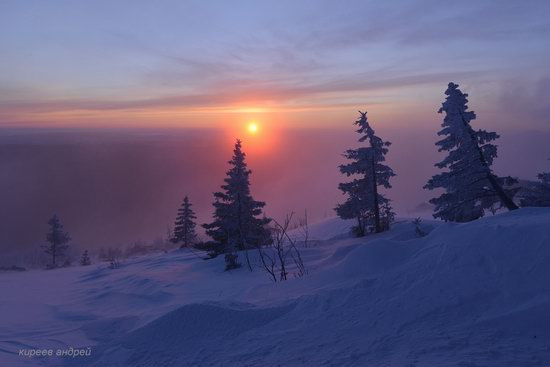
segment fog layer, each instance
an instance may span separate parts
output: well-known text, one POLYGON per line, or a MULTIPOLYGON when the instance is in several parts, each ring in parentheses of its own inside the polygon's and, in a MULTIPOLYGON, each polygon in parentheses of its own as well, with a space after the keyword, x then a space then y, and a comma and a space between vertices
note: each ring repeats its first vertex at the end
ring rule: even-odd
MULTIPOLYGON (((195 207, 200 224, 210 220, 212 194, 222 183, 233 146, 226 135, 214 130, 186 130, 163 131, 143 130, 106 131, 56 130, 39 132, 4 130, 0 133, 0 251, 37 246, 44 242, 48 218, 57 212, 76 245, 84 247, 117 246, 140 240, 148 241, 165 235, 184 196, 189 195, 195 207)), ((243 144, 252 172, 252 192, 256 199, 267 201, 266 214, 279 218, 291 211, 301 213, 307 208, 311 221, 334 215, 333 207, 344 198, 337 189, 337 183, 346 179, 338 173, 338 165, 343 163, 341 154, 345 149, 356 146, 357 137, 351 124, 348 129, 330 130, 290 130, 280 134, 274 147, 262 152, 247 148, 246 138, 243 144)), ((434 170, 433 164, 441 157, 434 146, 438 125, 433 130, 401 132, 390 128, 376 129, 380 136, 393 143, 387 159, 397 174, 389 195, 400 215, 415 215, 414 210, 434 194, 421 189, 434 170)), ((550 149, 547 144, 550 134, 540 132, 508 133, 499 140, 499 158, 494 166, 497 173, 534 179, 536 173, 549 168, 550 149)))

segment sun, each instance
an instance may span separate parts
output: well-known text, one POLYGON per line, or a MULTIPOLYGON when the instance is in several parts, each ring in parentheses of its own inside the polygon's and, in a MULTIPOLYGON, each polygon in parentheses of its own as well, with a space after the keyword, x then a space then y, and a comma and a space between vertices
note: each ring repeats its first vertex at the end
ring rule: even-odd
POLYGON ((247 125, 247 129, 249 133, 254 135, 255 134, 258 132, 259 128, 258 124, 255 122, 251 122, 247 125))

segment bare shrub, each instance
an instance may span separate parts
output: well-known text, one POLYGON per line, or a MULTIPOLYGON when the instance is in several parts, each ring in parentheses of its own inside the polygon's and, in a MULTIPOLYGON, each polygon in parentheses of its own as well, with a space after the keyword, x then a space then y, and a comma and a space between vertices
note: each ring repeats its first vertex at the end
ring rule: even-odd
MULTIPOLYGON (((258 251, 261 264, 263 270, 268 273, 270 277, 274 282, 288 280, 289 268, 290 264, 294 264, 296 271, 293 273, 295 277, 301 277, 307 273, 301 254, 297 245, 297 240, 288 234, 289 227, 292 221, 293 213, 287 215, 282 224, 273 219, 274 226, 271 231, 272 242, 270 246, 258 247, 258 251)), ((309 232, 306 216, 301 227, 304 234, 304 247, 307 247, 309 232)))

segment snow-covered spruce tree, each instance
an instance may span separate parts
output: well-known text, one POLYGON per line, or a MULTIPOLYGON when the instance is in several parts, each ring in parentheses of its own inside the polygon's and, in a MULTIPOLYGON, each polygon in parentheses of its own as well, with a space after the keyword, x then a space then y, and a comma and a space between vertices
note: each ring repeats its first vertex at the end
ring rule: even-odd
POLYGON ((537 176, 541 180, 541 184, 543 188, 543 189, 540 190, 545 192, 541 195, 542 206, 550 207, 550 172, 546 172, 548 173, 542 173, 537 176))
POLYGON ((83 266, 86 266, 91 265, 91 260, 88 253, 88 250, 85 250, 82 255, 80 260, 80 264, 83 266))
POLYGON ((393 218, 393 213, 389 204, 389 199, 379 192, 378 187, 391 188, 390 179, 395 175, 392 169, 383 163, 391 142, 385 142, 377 136, 369 124, 367 118, 367 112, 359 111, 360 115, 355 124, 359 126, 357 132, 361 135, 359 142, 368 142, 368 146, 347 150, 343 156, 353 162, 339 166, 340 171, 347 176, 360 176, 349 182, 339 184, 339 188, 343 193, 348 195, 348 199, 343 204, 339 204, 335 209, 338 215, 343 219, 356 219, 357 221, 354 231, 357 236, 365 236, 367 225, 372 225, 377 233, 389 228, 389 223, 393 218))
POLYGON ((523 195, 521 202, 521 206, 542 207, 550 207, 550 172, 546 173, 541 173, 537 176, 540 182, 533 183, 527 191, 523 195))
POLYGON ((225 184, 221 186, 223 191, 214 193, 215 200, 213 204, 214 208, 214 219, 212 223, 203 225, 207 234, 224 247, 227 270, 239 267, 236 251, 259 247, 270 243, 270 234, 267 226, 271 220, 262 215, 262 209, 266 203, 254 200, 251 195, 249 177, 251 173, 245 161, 245 154, 242 150, 241 140, 237 140, 234 149, 234 154, 229 163, 231 167, 227 172, 227 176, 224 180, 225 184))
POLYGON ((64 231, 63 226, 60 221, 58 216, 54 215, 48 222, 50 229, 49 233, 47 233, 47 240, 48 244, 43 246, 45 253, 52 256, 52 267, 57 267, 56 261, 59 256, 64 256, 65 252, 68 247, 68 242, 70 241, 70 237, 67 232, 64 231))
POLYGON ((442 129, 437 135, 446 137, 436 143, 440 151, 448 151, 449 155, 435 166, 441 169, 447 168, 448 170, 432 177, 423 188, 431 190, 441 188, 446 191, 440 196, 429 201, 435 205, 434 217, 448 221, 465 222, 477 219, 483 216, 486 209, 493 209, 504 206, 510 211, 518 208, 511 198, 511 191, 504 190, 503 185, 511 185, 516 181, 509 177, 502 178, 495 175, 490 168, 497 155, 497 147, 489 142, 496 140, 499 136, 495 133, 482 130, 475 131, 469 123, 477 117, 473 111, 468 111, 467 101, 467 94, 462 93, 457 84, 449 83, 448 88, 445 93, 447 96, 438 112, 445 113, 442 129))
POLYGON ((547 173, 541 173, 537 176, 541 181, 543 184, 550 185, 550 172, 545 172, 547 173))
POLYGON ((195 232, 196 222, 195 223, 196 217, 195 213, 191 207, 193 207, 189 200, 188 196, 185 197, 181 206, 178 210, 178 214, 176 218, 173 236, 170 240, 174 243, 180 243, 182 248, 190 246, 195 242, 197 237, 195 232))

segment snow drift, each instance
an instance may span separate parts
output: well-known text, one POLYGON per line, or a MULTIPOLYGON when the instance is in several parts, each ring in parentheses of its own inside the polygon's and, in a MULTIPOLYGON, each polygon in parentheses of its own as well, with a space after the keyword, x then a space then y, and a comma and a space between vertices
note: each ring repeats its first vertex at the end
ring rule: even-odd
POLYGON ((20 313, 15 306, 26 300, 24 292, 5 290, 7 282, 22 282, 21 277, 33 275, 35 279, 58 276, 63 271, 0 275, 0 287, 10 301, 0 315, 0 356, 0 365, 151 366, 281 366, 546 366, 550 363, 550 209, 528 208, 463 224, 426 223, 425 228, 429 235, 417 239, 411 221, 401 221, 389 232, 360 239, 342 237, 346 223, 334 219, 311 227, 312 236, 317 239, 315 247, 302 250, 310 275, 274 284, 258 269, 251 273, 244 268, 230 273, 223 273, 223 259, 204 261, 187 251, 133 259, 119 269, 69 269, 65 271, 64 297, 56 305, 48 304, 53 299, 45 299, 41 307, 35 305, 26 322, 11 320, 10 313, 20 313), (71 360, 27 359, 12 354, 22 345, 41 347, 57 343, 63 345, 93 345, 92 357, 71 360))

